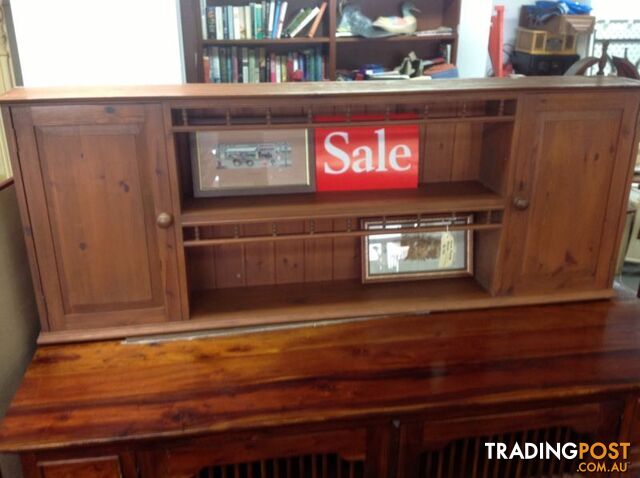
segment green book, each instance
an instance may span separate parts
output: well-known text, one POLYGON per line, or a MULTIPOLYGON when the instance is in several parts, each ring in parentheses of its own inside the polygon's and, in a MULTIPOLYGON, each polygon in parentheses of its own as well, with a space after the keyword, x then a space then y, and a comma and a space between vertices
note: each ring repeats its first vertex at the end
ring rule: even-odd
POLYGON ((255 22, 255 27, 254 32, 257 39, 264 39, 263 22, 263 8, 262 4, 255 4, 254 16, 255 22))
POLYGON ((290 33, 295 30, 312 10, 311 8, 302 8, 294 17, 289 23, 284 30, 283 36, 288 37, 292 34, 290 33))

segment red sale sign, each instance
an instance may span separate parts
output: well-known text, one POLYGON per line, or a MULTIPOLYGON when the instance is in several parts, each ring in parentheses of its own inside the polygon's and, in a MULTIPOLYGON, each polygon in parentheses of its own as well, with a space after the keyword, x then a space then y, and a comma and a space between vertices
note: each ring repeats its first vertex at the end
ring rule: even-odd
POLYGON ((419 129, 417 125, 381 126, 370 127, 351 127, 317 128, 315 132, 316 172, 317 191, 393 189, 417 188, 419 163, 419 129))

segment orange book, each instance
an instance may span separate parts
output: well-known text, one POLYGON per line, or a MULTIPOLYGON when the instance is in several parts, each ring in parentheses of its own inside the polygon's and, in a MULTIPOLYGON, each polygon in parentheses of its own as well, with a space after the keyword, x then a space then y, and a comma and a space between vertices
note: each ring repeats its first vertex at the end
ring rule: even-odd
POLYGON ((327 7, 327 2, 323 2, 323 3, 320 7, 320 9, 309 31, 308 36, 310 38, 314 38, 319 26, 322 18, 325 11, 327 7))

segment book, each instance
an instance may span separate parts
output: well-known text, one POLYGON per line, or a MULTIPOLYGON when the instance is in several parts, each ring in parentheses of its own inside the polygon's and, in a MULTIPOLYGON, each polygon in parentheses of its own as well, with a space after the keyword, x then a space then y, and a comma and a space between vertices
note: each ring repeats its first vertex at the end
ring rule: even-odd
POLYGON ((238 47, 235 46, 231 48, 231 60, 230 77, 230 81, 237 84, 240 80, 240 67, 238 55, 238 47))
POLYGON ((255 83, 257 82, 255 76, 255 50, 253 49, 249 49, 248 52, 248 83, 255 83))
POLYGON ((290 35, 292 38, 294 37, 304 29, 316 16, 319 12, 319 7, 314 7, 308 14, 300 23, 291 33, 290 35))
MULTIPOLYGON (((248 83, 249 81, 249 67, 248 54, 248 50, 245 46, 241 49, 242 63, 242 83, 248 83)), ((240 57, 238 60, 240 61, 240 57)))
POLYGON ((275 0, 271 0, 268 5, 270 6, 268 7, 269 13, 267 27, 267 36, 268 38, 272 38, 273 32, 273 23, 275 14, 276 2, 275 0))
POLYGON ((249 4, 244 7, 244 13, 245 35, 245 39, 253 39, 253 27, 252 12, 251 10, 252 8, 249 4))
POLYGON ((207 6, 206 10, 207 18, 207 35, 204 39, 216 39, 216 23, 215 6, 207 6))
POLYGON ((200 0, 201 27, 202 37, 204 39, 206 39, 208 34, 207 17, 207 0, 200 0))
POLYGON ((221 83, 220 60, 220 53, 218 47, 211 47, 211 55, 210 59, 211 65, 211 79, 213 83, 221 83))
POLYGON ((261 8, 262 8, 261 4, 252 4, 252 8, 253 30, 253 34, 255 39, 262 39, 261 23, 262 17, 261 8))
POLYGON ((259 48, 259 59, 258 63, 259 73, 259 82, 268 82, 267 71, 267 65, 266 48, 259 48))
POLYGON ((221 78, 221 82, 226 83, 230 82, 227 61, 228 50, 225 48, 220 49, 220 62, 221 78))
POLYGON ((283 34, 285 37, 289 37, 291 30, 292 32, 306 16, 311 9, 305 8, 301 8, 298 12, 289 22, 285 28, 283 34))
POLYGON ((237 20, 236 39, 246 39, 245 17, 244 13, 244 9, 244 6, 234 7, 234 22, 237 15, 237 20))
POLYGON ((216 35, 215 37, 217 40, 221 40, 225 38, 225 31, 223 13, 223 7, 219 6, 215 7, 216 31, 216 35))
POLYGON ((211 78, 211 73, 210 58, 207 56, 203 56, 203 65, 204 79, 205 83, 209 83, 212 81, 211 78))
POLYGON ((227 11, 227 27, 229 35, 229 37, 228 35, 229 40, 235 40, 236 38, 236 32, 234 27, 233 16, 233 8, 230 4, 225 7, 227 11))
POLYGON ((261 11, 262 15, 261 22, 262 37, 260 38, 267 38, 267 33, 268 11, 268 2, 265 0, 263 0, 261 4, 261 11))
POLYGON ((284 21, 286 17, 286 13, 288 5, 288 4, 287 0, 283 1, 281 5, 278 23, 277 32, 276 38, 282 38, 282 33, 284 25, 284 21))
POLYGON ((311 38, 315 37, 315 35, 318 29, 325 12, 327 8, 327 2, 323 2, 321 6, 319 7, 319 11, 315 18, 315 19, 308 33, 308 37, 311 38))

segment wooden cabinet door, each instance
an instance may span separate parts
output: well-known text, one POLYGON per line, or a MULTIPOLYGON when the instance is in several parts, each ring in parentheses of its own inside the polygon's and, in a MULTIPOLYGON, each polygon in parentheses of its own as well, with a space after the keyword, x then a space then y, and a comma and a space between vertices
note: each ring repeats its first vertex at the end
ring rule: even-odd
POLYGON ((621 225, 628 193, 632 163, 633 141, 636 131, 638 100, 634 95, 611 92, 599 92, 591 95, 532 95, 525 97, 521 105, 524 110, 520 124, 511 205, 506 216, 507 229, 505 238, 502 292, 508 294, 595 291, 605 292, 612 287, 613 265, 618 251, 621 225))
POLYGON ((94 328, 164 321, 179 318, 175 232, 169 220, 158 226, 155 221, 160 214, 173 214, 167 174, 167 161, 162 112, 160 105, 99 105, 24 107, 12 109, 21 174, 25 189, 38 267, 47 313, 47 324, 51 330, 94 328))

